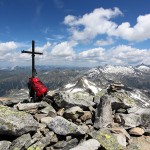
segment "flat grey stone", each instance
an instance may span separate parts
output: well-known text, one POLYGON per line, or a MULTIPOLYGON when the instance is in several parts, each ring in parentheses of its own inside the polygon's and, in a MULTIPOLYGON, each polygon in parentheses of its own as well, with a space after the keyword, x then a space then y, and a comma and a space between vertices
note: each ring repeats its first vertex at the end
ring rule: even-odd
POLYGON ((29 114, 25 112, 15 110, 5 106, 1 105, 0 106, 0 134, 2 135, 4 134, 20 136, 21 135, 31 131, 36 131, 38 127, 38 123, 33 119, 32 115, 29 114))
POLYGON ((84 129, 80 126, 78 126, 75 124, 71 122, 70 122, 64 118, 60 116, 56 116, 56 117, 49 120, 49 123, 47 123, 48 127, 56 133, 56 134, 63 135, 73 134, 78 135, 85 134, 85 133, 84 129))

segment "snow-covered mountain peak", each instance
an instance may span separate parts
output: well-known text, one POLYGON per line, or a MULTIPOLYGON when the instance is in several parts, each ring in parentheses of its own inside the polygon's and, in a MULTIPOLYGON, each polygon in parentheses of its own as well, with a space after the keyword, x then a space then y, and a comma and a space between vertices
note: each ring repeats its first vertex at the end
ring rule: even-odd
POLYGON ((116 66, 108 65, 106 66, 101 69, 100 69, 103 73, 107 73, 120 74, 126 74, 124 75, 129 74, 133 74, 135 72, 133 67, 131 66, 127 67, 123 66, 116 66))
POLYGON ((140 71, 150 71, 150 67, 147 66, 143 64, 139 66, 135 69, 138 69, 140 71))
POLYGON ((64 86, 64 90, 68 92, 73 92, 73 93, 77 92, 81 92, 85 91, 91 93, 95 95, 96 94, 100 91, 101 91, 101 88, 97 87, 96 84, 88 80, 84 77, 80 78, 73 83, 70 83, 64 86))

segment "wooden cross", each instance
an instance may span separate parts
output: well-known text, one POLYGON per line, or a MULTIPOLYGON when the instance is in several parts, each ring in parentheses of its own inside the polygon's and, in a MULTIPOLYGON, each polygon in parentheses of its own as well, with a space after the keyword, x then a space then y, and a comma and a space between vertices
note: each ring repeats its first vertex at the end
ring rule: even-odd
POLYGON ((36 41, 32 40, 32 51, 27 51, 23 50, 22 53, 27 53, 32 54, 32 77, 35 77, 36 73, 35 64, 35 54, 42 55, 43 55, 43 53, 37 52, 35 52, 35 42, 36 41))

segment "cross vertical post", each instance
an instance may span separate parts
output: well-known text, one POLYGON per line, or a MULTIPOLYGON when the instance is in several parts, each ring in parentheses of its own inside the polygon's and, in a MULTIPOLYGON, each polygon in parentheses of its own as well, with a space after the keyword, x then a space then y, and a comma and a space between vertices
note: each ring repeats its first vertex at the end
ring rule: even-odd
POLYGON ((32 77, 35 77, 35 72, 36 74, 35 67, 35 53, 34 55, 35 49, 35 42, 36 41, 32 40, 32 77))
POLYGON ((27 51, 23 50, 22 53, 27 53, 32 55, 32 77, 34 78, 36 73, 35 66, 35 54, 41 55, 44 53, 36 52, 35 51, 35 42, 36 41, 32 40, 32 51, 27 51))

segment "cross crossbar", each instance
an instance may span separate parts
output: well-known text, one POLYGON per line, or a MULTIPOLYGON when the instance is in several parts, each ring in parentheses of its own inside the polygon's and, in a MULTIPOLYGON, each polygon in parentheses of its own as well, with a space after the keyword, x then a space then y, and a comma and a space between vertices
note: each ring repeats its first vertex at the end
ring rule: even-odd
POLYGON ((22 53, 25 53, 32 54, 32 77, 35 77, 36 72, 35 67, 35 54, 40 55, 44 54, 43 53, 37 52, 35 52, 35 42, 36 41, 32 40, 32 51, 27 51, 23 50, 22 53))

